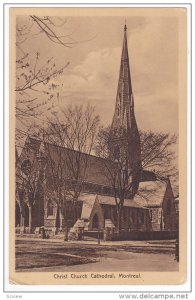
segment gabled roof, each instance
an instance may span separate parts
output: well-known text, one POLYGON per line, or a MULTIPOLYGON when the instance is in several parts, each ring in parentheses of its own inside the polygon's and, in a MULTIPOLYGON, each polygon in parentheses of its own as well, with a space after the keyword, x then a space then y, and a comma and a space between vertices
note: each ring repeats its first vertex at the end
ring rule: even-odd
MULTIPOLYGON (((80 199, 86 207, 85 211, 89 213, 90 213, 96 199, 100 204, 105 205, 115 206, 116 205, 115 198, 111 196, 107 196, 96 194, 85 193, 81 193, 79 197, 79 201, 80 199)), ((140 208, 144 208, 143 207, 131 199, 125 199, 124 203, 124 207, 140 208)))
MULTIPOLYGON (((114 206, 116 205, 115 198, 110 196, 107 196, 99 195, 97 196, 100 203, 101 204, 106 205, 110 205, 114 206)), ((144 208, 141 205, 134 201, 134 198, 133 200, 131 199, 125 199, 124 202, 124 207, 140 208, 144 208)))
POLYGON ((134 201, 138 204, 145 207, 154 207, 161 206, 165 193, 167 186, 167 182, 165 181, 145 181, 147 182, 142 182, 139 184, 139 188, 137 193, 134 197, 134 201))
MULTIPOLYGON (((70 149, 53 144, 48 143, 31 137, 27 137, 26 141, 19 158, 19 163, 17 164, 16 177, 16 181, 19 180, 21 169, 21 165, 24 160, 30 160, 34 168, 38 167, 37 162, 38 164, 37 158, 39 155, 40 150, 45 151, 44 155, 46 156, 47 160, 50 160, 50 169, 46 170, 48 178, 52 170, 51 178, 54 173, 53 170, 55 165, 57 169, 59 165, 62 170, 64 179, 74 180, 73 171, 71 171, 75 168, 70 165, 74 163, 80 154, 81 160, 81 167, 80 178, 85 182, 94 185, 94 189, 98 194, 98 187, 96 190, 95 185, 105 187, 112 187, 112 181, 107 167, 108 165, 108 161, 102 158, 96 156, 83 153, 70 149), (84 167, 83 167, 86 163, 87 160, 87 168, 85 174, 83 174, 84 167)), ((153 172, 143 171, 143 180, 146 180, 146 178, 155 178, 155 174, 154 177, 152 173, 153 172)))
MULTIPOLYGON (((80 166, 81 168, 80 177, 86 182, 94 183, 100 185, 107 186, 111 186, 111 178, 109 181, 109 173, 107 167, 106 169, 106 164, 102 158, 91 155, 63 147, 45 142, 41 142, 41 141, 34 138, 28 137, 23 148, 23 150, 20 157, 21 161, 28 159, 35 164, 37 163, 37 156, 41 147, 44 143, 45 151, 45 155, 47 159, 51 161, 50 164, 52 169, 52 162, 57 168, 61 167, 64 174, 63 173, 64 178, 70 179, 74 179, 72 171, 77 168, 74 165, 77 160, 80 154, 81 160, 80 166), (87 161, 87 169, 84 175, 84 171, 86 164, 87 161)), ((20 166, 17 167, 20 168, 20 166)))
POLYGON ((95 202, 97 195, 93 194, 81 193, 80 197, 79 195, 79 201, 80 199, 83 203, 83 206, 81 215, 81 219, 89 219, 95 202))

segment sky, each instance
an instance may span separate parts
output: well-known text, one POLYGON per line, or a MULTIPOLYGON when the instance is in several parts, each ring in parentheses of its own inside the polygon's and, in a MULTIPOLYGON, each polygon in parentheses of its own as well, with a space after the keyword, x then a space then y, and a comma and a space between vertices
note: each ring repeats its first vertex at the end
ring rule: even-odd
MULTIPOLYGON (((116 97, 125 20, 127 27, 128 47, 133 91, 135 104, 135 113, 138 127, 143 130, 161 131, 174 133, 178 133, 178 100, 179 94, 178 71, 179 42, 178 23, 178 18, 175 16, 137 16, 84 16, 80 17, 70 16, 65 18, 66 23, 58 27, 60 35, 70 34, 71 40, 78 42, 71 48, 67 48, 53 43, 42 34, 33 35, 23 43, 23 49, 30 53, 30 58, 33 62, 36 52, 40 52, 40 65, 47 59, 53 57, 57 66, 61 66, 71 62, 62 75, 56 78, 54 82, 60 85, 59 92, 59 106, 62 108, 69 104, 85 104, 89 103, 96 107, 96 113, 100 115, 101 121, 104 125, 109 125, 112 121, 114 110, 116 97)), ((24 24, 27 20, 26 16, 17 17, 17 25, 24 24)), ((56 17, 54 19, 57 24, 62 24, 63 17, 60 18, 56 17)))

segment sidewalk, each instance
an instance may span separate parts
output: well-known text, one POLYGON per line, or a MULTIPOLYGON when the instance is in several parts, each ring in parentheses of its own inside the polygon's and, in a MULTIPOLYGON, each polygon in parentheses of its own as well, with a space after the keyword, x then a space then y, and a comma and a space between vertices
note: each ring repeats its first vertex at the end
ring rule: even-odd
POLYGON ((149 252, 168 253, 172 253, 172 255, 175 251, 175 240, 169 240, 137 241, 106 241, 100 240, 100 244, 98 244, 98 240, 91 240, 69 241, 65 241, 62 239, 56 239, 58 238, 50 239, 45 239, 25 237, 16 237, 16 241, 35 241, 38 243, 46 243, 50 244, 53 243, 57 244, 70 246, 73 245, 87 245, 99 247, 106 247, 104 246, 120 248, 118 247, 128 248, 129 251, 136 252, 149 252))

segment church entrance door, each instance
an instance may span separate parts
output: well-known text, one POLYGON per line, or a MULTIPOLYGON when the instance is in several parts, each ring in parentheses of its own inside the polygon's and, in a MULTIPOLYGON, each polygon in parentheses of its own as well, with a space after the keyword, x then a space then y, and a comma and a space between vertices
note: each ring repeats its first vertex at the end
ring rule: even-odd
POLYGON ((92 229, 94 230, 98 230, 99 228, 99 219, 97 214, 95 214, 92 221, 92 229))

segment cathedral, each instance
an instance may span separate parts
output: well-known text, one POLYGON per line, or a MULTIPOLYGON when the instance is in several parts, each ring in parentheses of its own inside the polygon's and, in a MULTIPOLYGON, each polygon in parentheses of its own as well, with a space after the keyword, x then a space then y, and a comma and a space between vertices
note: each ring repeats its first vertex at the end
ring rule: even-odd
MULTIPOLYGON (((86 232, 104 231, 106 227, 114 231, 117 227, 118 212, 120 207, 121 230, 127 233, 131 232, 172 231, 176 230, 175 218, 176 214, 173 192, 169 178, 160 182, 156 179, 155 174, 146 170, 142 170, 140 138, 134 110, 134 103, 127 42, 127 28, 125 24, 122 51, 115 108, 111 127, 109 141, 116 162, 122 159, 125 172, 126 184, 130 184, 129 192, 125 194, 121 201, 117 202, 116 196, 110 176, 105 166, 105 159, 96 156, 83 153, 79 153, 83 161, 87 160, 87 167, 85 171, 85 175, 82 179, 82 186, 76 204, 69 200, 62 187, 60 194, 55 187, 57 183, 54 177, 50 180, 45 180, 59 162, 60 157, 70 157, 74 159, 78 155, 77 151, 51 144, 28 136, 20 156, 16 156, 16 192, 15 221, 16 233, 36 233, 42 226, 51 235, 62 234, 68 227, 70 231, 80 226, 86 232), (48 156, 53 163, 48 164, 48 156), (27 180, 31 176, 31 181, 27 180)), ((62 169, 63 179, 62 185, 69 186, 69 192, 75 190, 76 184, 71 175, 69 168, 66 164, 62 169)))

